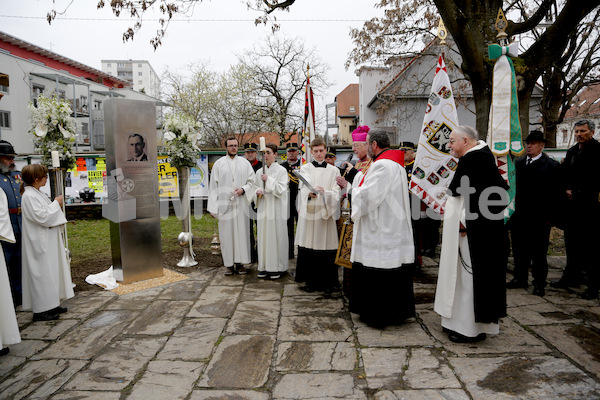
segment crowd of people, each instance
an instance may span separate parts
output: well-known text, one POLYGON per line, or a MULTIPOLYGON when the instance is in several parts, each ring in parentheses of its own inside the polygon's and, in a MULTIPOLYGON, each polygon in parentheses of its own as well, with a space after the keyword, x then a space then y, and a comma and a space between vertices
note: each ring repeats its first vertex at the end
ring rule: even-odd
MULTIPOLYGON (((297 256, 295 279, 307 293, 318 291, 328 295, 340 289, 339 274, 340 238, 341 204, 351 212, 351 252, 343 270, 342 289, 348 299, 350 311, 370 326, 379 328, 404 322, 415 315, 413 276, 421 264, 422 256, 432 256, 438 243, 440 220, 426 217, 421 201, 408 195, 415 150, 412 143, 402 143, 399 150, 392 150, 387 133, 359 126, 352 135, 356 163, 344 162, 336 167, 336 152, 318 137, 310 143, 311 162, 302 164, 296 144, 286 145, 286 161, 277 164, 277 144, 267 143, 263 149, 264 163, 258 160, 258 145, 246 144, 243 157, 238 155, 238 140, 232 136, 225 141, 226 155, 215 162, 210 175, 208 211, 217 220, 225 275, 248 274, 245 266, 257 262, 258 278, 275 280, 287 273, 289 260, 297 256)), ((583 299, 598 299, 600 272, 594 253, 594 230, 600 220, 600 182, 595 168, 600 159, 600 143, 594 139, 595 124, 588 119, 575 122, 575 144, 560 164, 543 153, 546 141, 542 132, 533 130, 526 138, 526 155, 515 162, 516 186, 515 210, 507 225, 504 221, 508 186, 498 170, 493 154, 475 129, 463 125, 451 131, 448 148, 458 162, 451 182, 443 220, 442 242, 434 309, 441 317, 441 324, 452 342, 472 342, 484 340, 488 334, 499 334, 499 320, 506 315, 506 288, 529 288, 529 268, 532 272, 533 295, 544 296, 548 277, 547 253, 552 225, 564 230, 567 262, 562 278, 550 285, 560 289, 586 284, 583 299), (509 253, 509 231, 514 259, 513 279, 507 283, 507 264, 509 253)), ((48 169, 35 163, 15 172, 13 145, 0 140, 0 238, 4 255, 0 259, 0 355, 8 354, 8 345, 21 342, 14 307, 33 311, 33 321, 53 321, 67 310, 59 302, 74 295, 62 234, 65 220, 60 195, 52 201, 39 189, 46 184, 48 169)))

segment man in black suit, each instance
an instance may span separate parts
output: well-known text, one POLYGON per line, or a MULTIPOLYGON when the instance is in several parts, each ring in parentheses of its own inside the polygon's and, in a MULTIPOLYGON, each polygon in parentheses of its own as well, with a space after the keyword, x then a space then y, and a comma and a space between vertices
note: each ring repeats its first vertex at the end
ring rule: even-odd
POLYGON ((287 222, 289 245, 289 259, 293 259, 295 257, 294 253, 295 225, 298 220, 298 214, 296 202, 299 188, 299 180, 293 173, 294 170, 299 170, 301 166, 301 161, 299 157, 299 150, 297 144, 291 142, 286 145, 286 160, 280 164, 288 171, 289 181, 289 195, 288 199, 289 203, 289 213, 287 222))
POLYGON ((543 151, 546 141, 542 132, 535 130, 526 137, 526 156, 516 161, 516 188, 515 211, 510 221, 512 242, 515 267, 513 273, 514 279, 507 284, 507 288, 528 288, 528 267, 532 267, 533 284, 534 288, 533 294, 544 297, 548 267, 546 256, 548 251, 550 230, 556 214, 556 206, 559 193, 557 184, 558 172, 558 163, 546 155, 543 151))
POLYGON ((581 296, 585 299, 597 299, 600 286, 600 266, 595 252, 598 227, 600 223, 600 204, 599 200, 600 190, 600 143, 594 137, 595 123, 589 120, 581 120, 575 123, 575 136, 577 143, 568 150, 561 166, 563 182, 566 189, 567 202, 565 222, 565 242, 567 257, 567 265, 560 281, 554 282, 553 287, 565 288, 577 285, 582 282, 582 271, 587 271, 587 289, 581 296))

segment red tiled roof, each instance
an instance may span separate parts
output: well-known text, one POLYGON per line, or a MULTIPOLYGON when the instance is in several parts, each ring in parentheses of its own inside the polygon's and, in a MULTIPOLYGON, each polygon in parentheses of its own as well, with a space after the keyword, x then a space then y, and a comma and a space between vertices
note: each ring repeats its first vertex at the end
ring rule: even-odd
POLYGON ((573 98, 572 105, 565 115, 565 119, 595 115, 600 114, 600 83, 596 83, 583 89, 573 98))
POLYGON ((345 89, 336 96, 337 106, 337 113, 339 117, 352 116, 359 116, 359 84, 349 84, 345 89))

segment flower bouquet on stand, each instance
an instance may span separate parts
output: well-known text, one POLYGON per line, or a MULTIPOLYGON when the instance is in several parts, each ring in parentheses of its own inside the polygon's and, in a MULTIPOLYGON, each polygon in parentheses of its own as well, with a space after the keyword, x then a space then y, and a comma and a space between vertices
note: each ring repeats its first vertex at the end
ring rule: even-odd
POLYGON ((197 143, 201 139, 194 121, 190 118, 180 114, 173 114, 165 118, 163 125, 164 132, 163 139, 163 146, 168 155, 171 166, 177 168, 179 188, 179 196, 181 204, 182 217, 182 231, 178 236, 178 241, 184 250, 183 258, 177 265, 181 267, 189 267, 199 264, 195 259, 195 254, 192 246, 193 236, 190 225, 191 218, 190 201, 190 186, 189 182, 190 168, 195 167, 200 154, 200 149, 197 143))
POLYGON ((30 128, 29 132, 33 135, 34 146, 40 150, 42 157, 42 164, 50 168, 52 164, 51 151, 58 151, 61 168, 69 169, 74 167, 77 159, 73 153, 73 146, 75 142, 76 132, 76 120, 72 116, 72 111, 68 102, 59 98, 55 95, 47 97, 40 93, 37 102, 37 108, 31 101, 28 107, 31 115, 30 120, 30 128))

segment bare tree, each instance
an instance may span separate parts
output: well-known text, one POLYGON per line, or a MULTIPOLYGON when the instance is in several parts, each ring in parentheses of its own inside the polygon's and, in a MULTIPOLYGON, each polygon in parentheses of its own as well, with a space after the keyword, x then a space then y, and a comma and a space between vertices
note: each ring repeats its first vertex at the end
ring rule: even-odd
MULTIPOLYGON (((523 50, 514 63, 519 82, 519 110, 523 131, 528 131, 530 98, 537 82, 542 76, 555 74, 554 80, 562 80, 559 70, 571 61, 574 69, 586 64, 574 61, 583 59, 584 49, 590 50, 595 37, 576 33, 584 25, 589 14, 597 11, 600 0, 589 0, 584 2, 576 0, 513 0, 509 1, 497 0, 380 0, 377 6, 385 9, 384 17, 370 20, 361 29, 351 32, 356 46, 348 62, 358 64, 392 55, 404 54, 416 48, 424 35, 431 36, 435 30, 440 14, 462 57, 460 68, 471 84, 475 104, 478 131, 484 136, 487 129, 491 99, 491 81, 493 66, 487 55, 487 45, 496 42, 497 32, 494 25, 499 8, 503 9, 509 19, 506 31, 508 35, 526 37, 521 46, 523 50), (582 50, 577 57, 563 59, 570 48, 582 50), (540 31, 540 23, 551 13, 556 17, 540 31), (581 49, 577 43, 587 42, 581 49)), ((568 79, 559 86, 565 88, 568 79)), ((583 67, 584 76, 587 67, 583 67)), ((566 76, 578 75, 574 73, 566 76)))
MULTIPOLYGON (((141 28, 146 14, 151 10, 157 11, 160 15, 158 22, 158 28, 155 36, 149 41, 155 49, 160 46, 168 28, 169 23, 176 15, 191 15, 194 11, 195 6, 202 2, 201 0, 98 0, 97 5, 97 10, 108 6, 116 17, 124 16, 135 19, 135 23, 131 26, 127 28, 123 35, 123 41, 133 40, 135 35, 141 28)), ((267 23, 275 19, 270 15, 276 10, 288 10, 290 6, 294 4, 295 0, 247 0, 246 3, 249 8, 263 12, 262 16, 256 19, 256 23, 267 23)), ((57 16, 66 14, 73 1, 70 1, 66 7, 60 10, 53 8, 47 14, 46 19, 50 25, 57 16)), ((57 0, 52 0, 55 5, 57 0)), ((274 31, 278 26, 274 25, 274 31)))
POLYGON ((266 129, 279 133, 281 143, 287 142, 293 134, 301 131, 303 125, 305 92, 307 67, 310 66, 309 70, 311 83, 315 97, 330 86, 326 79, 326 72, 329 68, 320 59, 316 54, 315 50, 306 48, 303 41, 299 39, 293 39, 272 35, 267 38, 264 43, 245 53, 239 57, 241 63, 247 70, 257 85, 258 107, 259 116, 266 125, 266 129))

